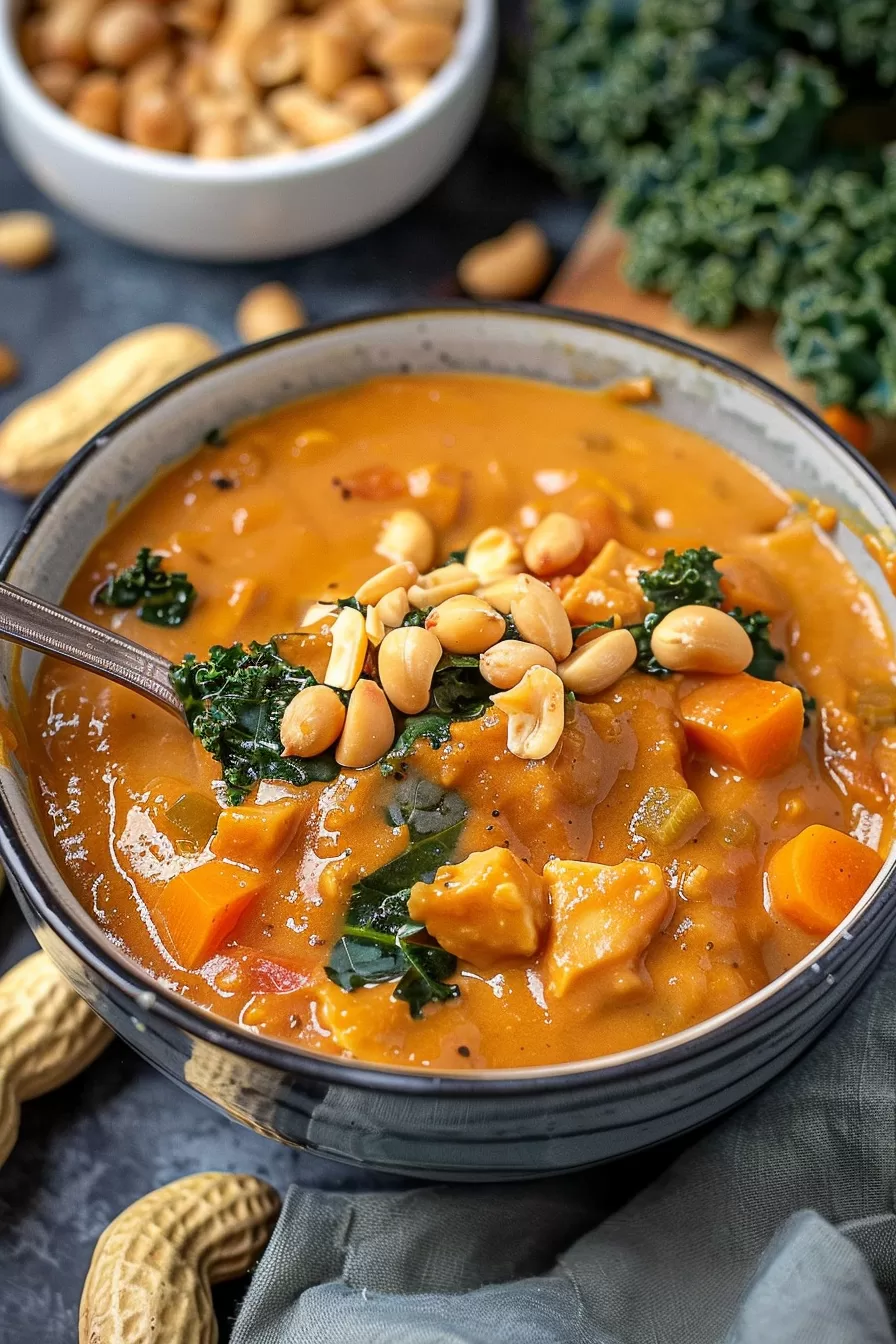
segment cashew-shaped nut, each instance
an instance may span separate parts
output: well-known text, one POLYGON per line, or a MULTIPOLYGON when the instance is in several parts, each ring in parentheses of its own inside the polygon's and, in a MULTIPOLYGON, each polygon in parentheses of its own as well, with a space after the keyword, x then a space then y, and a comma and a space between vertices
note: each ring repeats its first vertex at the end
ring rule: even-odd
POLYGON ((0 1166, 13 1148, 19 1129, 21 1102, 44 1094, 70 1080, 94 1060, 112 1038, 112 1032, 89 1008, 42 951, 23 959, 0 979, 0 1166))
POLYGON ((103 1232, 96 1246, 80 1300, 79 1344, 215 1344, 218 1334, 210 1293, 211 1284, 239 1276, 251 1268, 268 1240, 280 1208, 279 1195, 269 1184, 249 1175, 209 1172, 188 1176, 153 1191, 124 1210, 103 1232))
POLYGON ((565 689, 557 673, 543 666, 533 666, 528 669, 518 684, 511 689, 491 696, 492 703, 508 716, 508 750, 520 759, 538 760, 546 758, 558 744, 562 735, 565 719, 565 689))

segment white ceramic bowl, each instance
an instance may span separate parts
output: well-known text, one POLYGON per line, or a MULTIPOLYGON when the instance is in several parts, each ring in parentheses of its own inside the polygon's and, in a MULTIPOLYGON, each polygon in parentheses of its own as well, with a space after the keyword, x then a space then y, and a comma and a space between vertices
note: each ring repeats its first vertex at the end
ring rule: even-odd
POLYGON ((285 155, 216 161, 147 150, 85 128, 52 103, 34 83, 19 55, 13 27, 24 6, 23 0, 0 0, 0 113, 11 148, 38 185, 52 198, 100 229, 151 250, 202 260, 256 260, 295 254, 356 236, 391 218, 418 199, 442 177, 464 147, 482 111, 495 61, 496 25, 494 0, 468 0, 453 54, 422 93, 409 104, 342 142, 285 155))

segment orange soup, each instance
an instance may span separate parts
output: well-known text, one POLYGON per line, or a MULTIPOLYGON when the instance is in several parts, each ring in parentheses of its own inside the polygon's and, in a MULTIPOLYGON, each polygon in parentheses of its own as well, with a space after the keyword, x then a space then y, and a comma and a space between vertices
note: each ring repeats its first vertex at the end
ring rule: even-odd
POLYGON ((33 692, 28 742, 35 790, 60 869, 106 936, 179 996, 250 1031, 304 1047, 383 1063, 440 1070, 548 1065, 595 1057, 665 1038, 742 1001, 803 957, 847 915, 878 873, 890 843, 896 755, 896 666, 890 633, 874 600, 813 512, 714 443, 650 414, 643 381, 592 393, 503 378, 447 374, 378 378, 212 433, 192 457, 159 480, 99 540, 70 587, 68 607, 170 657, 192 731, 138 696, 57 662, 45 662, 33 692))

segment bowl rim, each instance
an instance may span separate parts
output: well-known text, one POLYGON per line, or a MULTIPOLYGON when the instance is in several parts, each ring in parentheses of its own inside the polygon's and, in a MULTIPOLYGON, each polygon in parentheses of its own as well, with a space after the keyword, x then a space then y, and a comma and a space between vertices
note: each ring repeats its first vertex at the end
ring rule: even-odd
MULTIPOLYGON (((623 1082, 644 1070, 679 1067, 773 1014, 787 1001, 795 1002, 809 983, 835 978, 860 925, 869 922, 887 899, 896 896, 896 847, 849 917, 794 966, 739 1003, 682 1031, 638 1047, 594 1059, 513 1069, 446 1071, 390 1065, 327 1054, 258 1035, 188 1001, 158 981, 107 938, 94 923, 79 926, 44 884, 4 799, 0 795, 0 858, 14 877, 26 915, 31 912, 101 980, 129 999, 148 1022, 155 1016, 193 1038, 289 1076, 376 1092, 443 1095, 454 1098, 493 1097, 592 1087, 597 1082, 623 1082)), ((480 302, 460 299, 404 306, 320 322, 222 353, 157 389, 97 432, 62 468, 29 508, 28 513, 0 556, 0 578, 4 578, 57 499, 88 460, 113 445, 117 433, 196 380, 277 347, 397 320, 415 322, 428 317, 500 315, 596 328, 677 355, 732 382, 784 411, 806 430, 820 436, 874 482, 896 513, 896 495, 869 461, 801 401, 755 372, 729 359, 662 332, 622 319, 549 305, 517 302, 480 302)))
POLYGON ((464 11, 451 54, 414 99, 340 141, 281 154, 247 156, 243 158, 215 160, 145 148, 81 125, 40 90, 21 57, 15 30, 16 0, 0 0, 0 89, 6 88, 8 106, 23 105, 44 131, 70 151, 102 162, 109 168, 135 173, 144 177, 200 185, 239 185, 309 177, 351 165, 392 145, 437 119, 461 88, 481 58, 489 53, 495 28, 495 0, 464 0, 464 11))

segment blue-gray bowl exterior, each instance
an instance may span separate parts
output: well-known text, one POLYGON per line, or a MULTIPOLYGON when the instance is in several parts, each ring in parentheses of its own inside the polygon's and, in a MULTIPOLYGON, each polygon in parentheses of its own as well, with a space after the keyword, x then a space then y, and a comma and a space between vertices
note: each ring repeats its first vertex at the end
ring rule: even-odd
MULTIPOLYGON (((23 769, 15 759, 0 771, 0 851, 20 903, 37 937, 68 978, 123 1039, 164 1074, 264 1134, 342 1160, 413 1175, 476 1181, 572 1170, 654 1145, 701 1125, 741 1102, 790 1064, 815 1040, 868 977, 894 934, 894 855, 849 919, 798 966, 740 1006, 668 1040, 604 1059, 541 1069, 443 1074, 376 1066, 291 1048, 214 1018, 158 983, 109 941, 73 896, 49 854, 23 769)), ((111 425, 70 464, 37 502, 0 565, 12 582, 57 601, 114 507, 128 504, 161 469, 188 455, 208 430, 306 394, 353 383, 373 374, 457 370, 505 373, 589 388, 635 373, 654 376, 661 396, 658 414, 708 435, 786 486, 819 496, 871 530, 896 528, 896 504, 876 472, 800 405, 748 372, 673 340, 627 324, 547 309, 450 305, 364 318, 306 330, 227 355, 171 384, 111 425)), ((874 591, 892 624, 896 602, 856 533, 841 526, 837 541, 874 591)), ((0 648, 0 705, 10 704, 14 661, 10 648, 0 648)), ((26 654, 19 669, 28 686, 39 661, 26 654)))

